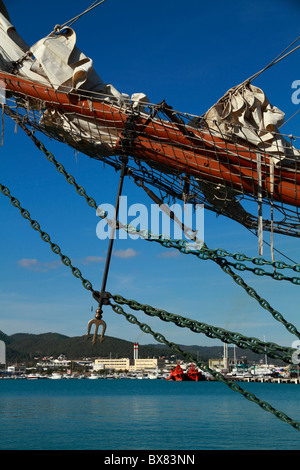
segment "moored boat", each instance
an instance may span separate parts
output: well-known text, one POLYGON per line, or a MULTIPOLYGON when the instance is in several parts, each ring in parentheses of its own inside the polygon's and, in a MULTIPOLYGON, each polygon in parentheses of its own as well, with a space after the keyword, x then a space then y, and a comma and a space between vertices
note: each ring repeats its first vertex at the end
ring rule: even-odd
POLYGON ((201 381, 205 380, 205 376, 203 375, 201 371, 199 371, 191 362, 191 365, 188 371, 187 372, 188 380, 195 381, 201 381))
POLYGON ((171 370, 169 377, 166 378, 166 380, 177 381, 203 381, 205 380, 205 376, 203 375, 201 371, 194 367, 193 362, 187 372, 184 372, 184 371, 179 364, 178 362, 177 365, 173 370, 171 370))
POLYGON ((62 374, 58 373, 52 373, 52 375, 48 377, 51 379, 62 379, 62 374))

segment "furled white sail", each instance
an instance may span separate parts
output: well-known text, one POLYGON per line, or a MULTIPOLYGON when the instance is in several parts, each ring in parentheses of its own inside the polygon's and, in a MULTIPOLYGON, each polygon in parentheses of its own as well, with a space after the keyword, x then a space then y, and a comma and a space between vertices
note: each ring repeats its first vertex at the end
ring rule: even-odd
POLYGON ((232 138, 236 137, 240 141, 244 141, 246 145, 255 145, 261 150, 272 155, 275 163, 277 163, 284 158, 290 157, 292 159, 300 156, 300 152, 292 146, 290 142, 281 134, 279 128, 284 123, 285 115, 281 110, 271 104, 263 91, 250 83, 246 82, 231 89, 213 106, 208 110, 204 116, 210 129, 214 131, 219 135, 223 137, 232 138))

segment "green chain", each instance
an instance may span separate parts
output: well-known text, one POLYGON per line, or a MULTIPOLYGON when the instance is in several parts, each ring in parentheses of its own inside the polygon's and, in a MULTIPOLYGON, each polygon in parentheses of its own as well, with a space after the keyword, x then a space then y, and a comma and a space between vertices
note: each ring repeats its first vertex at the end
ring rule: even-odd
POLYGON ((174 248, 185 254, 191 254, 202 260, 206 260, 209 259, 215 261, 222 258, 231 257, 240 262, 236 263, 226 262, 229 266, 240 271, 250 271, 259 276, 268 276, 279 281, 283 280, 288 281, 296 285, 300 285, 300 277, 295 277, 285 276, 281 273, 273 272, 268 272, 260 267, 252 268, 245 265, 240 261, 248 261, 260 266, 265 265, 273 266, 276 269, 291 269, 296 272, 300 272, 300 264, 289 265, 282 261, 268 261, 261 257, 249 257, 241 253, 230 253, 222 249, 209 249, 205 244, 199 243, 198 246, 186 240, 181 240, 171 239, 162 235, 158 236, 152 233, 148 230, 139 230, 129 224, 126 225, 120 224, 120 228, 122 228, 130 234, 140 236, 146 240, 159 243, 166 248, 174 248))
POLYGON ((238 392, 243 395, 246 399, 255 403, 262 408, 262 409, 271 413, 297 430, 300 430, 300 423, 292 419, 282 412, 275 409, 268 403, 257 398, 254 394, 244 390, 236 383, 227 379, 221 374, 212 370, 204 363, 193 357, 193 355, 184 351, 176 344, 168 341, 162 334, 154 332, 149 325, 139 322, 135 316, 131 314, 127 314, 120 305, 112 305, 113 310, 118 314, 123 315, 130 323, 135 324, 145 333, 150 334, 154 337, 157 342, 167 345, 171 349, 182 355, 186 360, 194 362, 201 369, 211 374, 215 379, 224 383, 232 390, 238 392))
MULTIPOLYGON (((201 244, 201 248, 195 250, 195 245, 183 240, 172 240, 161 235, 157 236, 146 230, 139 230, 130 225, 119 224, 118 228, 122 228, 131 234, 137 234, 148 241, 155 241, 168 248, 173 247, 186 254, 192 254, 203 260, 209 259, 217 263, 225 273, 229 274, 238 285, 239 285, 265 309, 270 312, 274 319, 282 323, 289 332, 300 338, 300 334, 295 326, 289 322, 263 298, 258 295, 256 291, 245 283, 242 278, 234 273, 230 268, 230 266, 240 270, 251 269, 244 266, 241 262, 243 260, 251 261, 255 264, 261 265, 266 264, 282 269, 289 267, 289 268, 300 272, 300 265, 288 265, 283 262, 270 262, 258 257, 249 258, 245 255, 240 253, 232 254, 220 249, 211 250, 201 244), (238 263, 233 264, 222 258, 230 256, 239 261, 238 263)), ((78 185, 73 176, 66 172, 64 168, 36 137, 33 134, 10 108, 6 107, 7 112, 21 127, 33 141, 36 146, 43 152, 48 160, 55 165, 56 169, 63 174, 68 182, 74 186, 78 194, 82 196, 86 199, 87 204, 97 210, 97 214, 102 218, 106 217, 105 211, 99 211, 95 200, 87 195, 83 187, 78 185)), ((299 286, 300 278, 290 278, 277 274, 275 278, 273 273, 274 279, 281 280, 283 279, 290 280, 299 286)), ((253 273, 261 275, 271 275, 260 268, 254 268, 253 273)))
MULTIPOLYGON (((291 350, 275 344, 276 343, 264 343, 254 338, 248 338, 242 335, 201 323, 194 320, 186 319, 182 317, 171 314, 162 310, 155 309, 147 305, 144 305, 132 300, 128 300, 119 295, 110 296, 118 303, 125 303, 133 309, 143 310, 145 313, 159 316, 163 321, 172 321, 178 326, 189 327, 192 331, 205 333, 209 337, 217 338, 225 342, 230 342, 244 348, 248 348, 257 353, 264 353, 275 359, 276 351, 281 351, 283 354, 279 358, 286 362, 290 362, 289 356, 291 350)), ((0 183, 0 190, 5 196, 9 197, 10 201, 14 207, 18 208, 22 216, 29 221, 32 228, 40 233, 42 240, 50 244, 52 251, 60 256, 62 263, 70 268, 73 275, 81 280, 84 288, 92 292, 94 292, 91 282, 83 278, 81 271, 72 265, 71 259, 62 254, 60 247, 52 242, 49 235, 40 229, 39 223, 31 218, 29 212, 21 207, 20 202, 16 198, 11 196, 8 188, 0 183)))
MULTIPOLYGON (((187 254, 194 254, 199 258, 203 260, 210 260, 218 264, 223 271, 231 276, 234 281, 246 291, 248 295, 255 299, 259 303, 261 307, 270 312, 274 319, 282 323, 289 332, 300 338, 300 333, 294 325, 284 319, 284 317, 276 310, 251 287, 247 285, 243 279, 232 271, 230 267, 232 264, 225 259, 218 256, 217 255, 218 250, 210 250, 205 247, 198 249, 190 249, 191 242, 180 240, 174 240, 161 236, 157 237, 148 231, 144 231, 141 236, 146 240, 160 243, 163 246, 168 248, 172 247, 177 249, 181 252, 187 254)), ((138 230, 127 225, 127 229, 129 233, 141 234, 141 231, 138 230)), ((257 259, 259 258, 252 258, 252 260, 257 259)), ((125 226, 121 226, 123 229, 125 226)))
MULTIPOLYGON (((240 270, 248 269, 240 263, 231 263, 223 258, 230 255, 239 261, 244 260, 251 261, 255 264, 270 264, 279 269, 283 269, 287 267, 299 272, 299 265, 290 266, 280 262, 271 263, 259 258, 249 258, 241 254, 233 254, 218 250, 209 250, 205 246, 198 250, 187 248, 186 242, 182 241, 167 239, 161 236, 153 238, 149 236, 148 230, 146 240, 156 241, 167 247, 174 247, 185 253, 195 254, 203 259, 210 259, 218 263, 220 267, 245 289, 248 294, 256 299, 262 307, 270 311, 276 320, 281 321, 289 331, 299 336, 297 329, 289 323, 275 310, 238 276, 231 271, 230 266, 240 270)), ((290 356, 291 348, 284 348, 273 343, 263 343, 255 338, 246 338, 241 335, 200 323, 171 314, 162 310, 154 309, 149 306, 125 299, 120 296, 111 296, 117 302, 127 303, 131 308, 140 309, 146 313, 155 315, 165 321, 172 321, 179 326, 188 327, 193 331, 204 332, 209 336, 218 337, 224 341, 239 344, 243 347, 248 347, 256 352, 261 352, 263 346, 263 353, 275 355, 277 350, 289 354, 279 356, 290 363, 290 356)), ((281 412, 276 410, 269 404, 260 400, 251 393, 245 391, 234 382, 226 380, 222 374, 211 370, 203 363, 197 360, 190 354, 181 350, 178 345, 168 342, 163 335, 153 332, 149 326, 138 321, 135 316, 125 313, 120 305, 111 305, 114 311, 125 316, 127 320, 138 325, 143 332, 152 334, 157 341, 166 344, 169 348, 182 354, 185 358, 194 362, 203 370, 209 371, 216 379, 223 382, 233 390, 239 392, 247 399, 256 403, 263 409, 272 413, 278 418, 299 430, 300 424, 281 412)), ((60 247, 52 242, 49 235, 41 230, 39 224, 31 218, 29 212, 21 207, 19 201, 10 195, 9 189, 0 183, 0 191, 9 198, 12 204, 19 209, 22 216, 29 221, 33 229, 39 232, 43 240, 50 244, 52 251, 60 256, 62 262, 71 269, 73 275, 81 280, 84 287, 93 292, 92 284, 88 280, 84 279, 79 269, 73 266, 71 260, 61 253, 60 247)), ((85 190, 77 184, 74 178, 66 172, 63 166, 57 162, 53 156, 33 135, 24 125, 26 131, 38 147, 55 166, 76 189, 78 193, 85 198, 89 206, 95 208, 99 217, 106 218, 106 212, 100 212, 94 199, 87 196, 85 190)), ((250 269, 254 274, 263 275, 271 275, 260 268, 250 269)), ((285 279, 299 285, 298 278, 290 278, 277 276, 273 278, 279 280, 285 279)), ((134 230, 135 234, 143 232, 127 225, 128 232, 134 230)))
POLYGON ((29 212, 25 209, 21 207, 19 200, 12 196, 8 188, 0 183, 0 190, 4 196, 8 197, 11 203, 14 207, 18 208, 22 216, 29 221, 31 226, 34 230, 39 232, 42 239, 50 245, 51 249, 54 253, 59 255, 63 264, 67 266, 71 269, 73 275, 81 280, 84 288, 88 290, 93 291, 92 284, 88 280, 84 279, 81 272, 78 268, 73 266, 71 260, 66 255, 62 254, 60 247, 56 244, 51 241, 50 236, 46 232, 42 231, 38 222, 32 219, 29 212))
MULTIPOLYGON (((124 315, 129 322, 137 324, 141 328, 143 332, 152 334, 157 341, 165 344, 173 350, 183 355, 188 360, 194 361, 201 369, 210 373, 218 380, 223 382, 233 390, 239 392, 247 399, 257 404, 264 410, 273 414, 279 419, 285 422, 300 431, 300 423, 293 420, 283 413, 275 409, 268 403, 260 400, 253 394, 242 389, 239 385, 234 382, 226 380, 223 375, 215 371, 210 370, 205 364, 196 359, 190 354, 180 349, 176 344, 168 342, 163 335, 153 332, 149 326, 138 321, 135 316, 125 313, 121 306, 111 305, 113 309, 116 313, 124 315)), ((7 187, 1 184, 0 185, 0 190, 2 194, 9 198, 13 206, 18 208, 22 216, 29 221, 32 228, 40 233, 41 239, 50 244, 50 246, 53 252, 59 255, 63 264, 70 267, 73 275, 77 278, 81 279, 84 288, 93 292, 92 284, 88 280, 84 279, 79 269, 73 266, 70 258, 62 254, 59 246, 52 242, 49 235, 41 230, 39 224, 31 218, 29 212, 21 207, 20 203, 16 198, 12 197, 7 187)), ((113 296, 120 301, 117 296, 113 296)), ((126 299, 121 298, 125 301, 126 299)))
POLYGON ((257 292, 251 287, 247 285, 241 277, 237 275, 232 271, 228 265, 227 261, 223 259, 224 260, 216 260, 216 263, 220 266, 223 271, 231 276, 235 282, 245 290, 250 297, 254 298, 258 302, 261 307, 270 312, 274 319, 279 322, 283 324, 288 331, 293 334, 300 339, 300 334, 296 327, 291 323, 285 320, 281 313, 273 308, 267 301, 257 294, 257 292))
MULTIPOLYGON (((184 240, 177 240, 162 236, 157 236, 147 230, 140 230, 129 224, 125 225, 119 223, 118 228, 122 228, 132 235, 138 235, 149 241, 154 241, 159 243, 166 248, 174 248, 185 254, 192 254, 203 260, 209 259, 214 260, 218 260, 221 258, 232 257, 238 263, 231 263, 227 261, 227 265, 240 271, 250 270, 256 275, 261 276, 266 275, 278 280, 284 280, 292 282, 296 285, 300 285, 300 277, 293 277, 285 276, 275 271, 271 273, 261 268, 262 265, 269 265, 276 269, 290 269, 296 272, 300 272, 300 264, 296 264, 290 265, 282 261, 268 261, 261 257, 249 257, 242 253, 231 253, 223 249, 210 249, 201 243, 199 249, 196 245, 184 240), (242 261, 248 261, 260 267, 251 268, 243 264, 242 261)), ((53 154, 47 150, 43 143, 35 137, 33 133, 27 128, 22 120, 6 105, 5 110, 10 117, 17 122, 20 126, 32 140, 39 150, 41 150, 49 161, 54 164, 55 168, 64 175, 68 183, 74 186, 78 194, 84 197, 88 205, 97 210, 97 215, 106 219, 107 213, 99 208, 95 200, 91 197, 87 195, 84 188, 76 183, 75 178, 65 170, 64 166, 56 160, 53 154)))
MULTIPOLYGON (((270 312, 274 319, 282 323, 289 332, 300 338, 300 334, 295 326, 289 322, 276 310, 251 287, 247 285, 241 277, 237 275, 231 270, 230 266, 240 270, 251 270, 258 275, 270 275, 277 280, 289 280, 298 286, 300 283, 300 278, 294 277, 286 277, 278 273, 272 275, 261 268, 250 269, 241 263, 242 260, 252 261, 256 265, 262 265, 267 264, 280 269, 289 268, 295 271, 300 271, 300 265, 288 265, 283 262, 271 262, 259 257, 250 258, 245 255, 240 253, 232 254, 221 249, 211 250, 201 243, 201 248, 197 249, 194 244, 184 240, 174 240, 161 235, 157 236, 146 230, 139 230, 130 225, 119 224, 118 228, 122 228, 131 234, 137 234, 148 241, 154 241, 159 243, 166 248, 172 247, 178 249, 181 253, 188 254, 192 254, 203 260, 209 259, 217 263, 225 273, 229 274, 237 284, 245 290, 249 296, 253 297, 263 308, 270 312), (232 257, 240 262, 234 264, 225 259, 226 255, 232 257)), ((33 141, 38 148, 43 152, 48 160, 53 163, 58 170, 63 174, 68 182, 74 186, 78 194, 84 197, 89 206, 97 210, 97 214, 102 218, 106 218, 106 213, 99 210, 95 200, 87 195, 83 187, 78 185, 73 176, 66 172, 64 168, 36 137, 32 133, 10 108, 6 107, 8 113, 21 127, 33 141)))
POLYGON ((10 109, 6 104, 5 106, 5 111, 22 129, 28 135, 39 150, 43 152, 46 157, 50 162, 54 164, 55 168, 65 177, 68 183, 74 186, 78 194, 86 199, 87 204, 91 207, 97 210, 97 214, 102 218, 106 218, 107 212, 99 210, 94 199, 91 197, 87 196, 85 189, 81 186, 77 184, 74 177, 66 171, 63 165, 56 160, 54 156, 51 152, 47 150, 43 143, 38 139, 35 136, 26 126, 16 113, 10 109))
POLYGON ((171 322, 182 328, 187 328, 196 333, 202 333, 211 338, 220 340, 227 343, 234 344, 243 349, 249 349, 258 354, 265 354, 274 359, 279 359, 287 363, 293 364, 292 357, 294 349, 281 346, 271 342, 264 342, 254 337, 246 337, 236 332, 231 332, 219 327, 215 327, 211 325, 167 312, 167 311, 158 309, 146 304, 142 304, 134 300, 129 300, 119 295, 112 295, 112 299, 117 303, 121 305, 128 305, 131 309, 143 311, 147 316, 155 316, 166 322, 171 322), (279 350, 282 354, 278 354, 279 350))

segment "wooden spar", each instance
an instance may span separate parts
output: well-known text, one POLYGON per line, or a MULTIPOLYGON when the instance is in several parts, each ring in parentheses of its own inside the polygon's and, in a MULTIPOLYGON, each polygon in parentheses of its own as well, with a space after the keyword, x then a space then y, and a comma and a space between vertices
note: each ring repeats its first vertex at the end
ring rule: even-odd
MULTIPOLYGON (((257 199, 259 180, 257 166, 257 149, 244 147, 240 145, 226 141, 205 130, 194 129, 186 126, 184 131, 181 122, 170 122, 154 118, 149 120, 149 116, 140 113, 134 121, 135 136, 130 144, 130 154, 166 170, 180 174, 184 173, 213 183, 222 184, 236 191, 250 195, 257 199)), ((59 91, 52 87, 28 80, 8 73, 0 72, 0 78, 5 84, 7 89, 16 94, 43 101, 46 109, 56 109, 64 113, 73 113, 77 115, 94 119, 95 124, 116 130, 119 136, 115 150, 123 150, 122 143, 124 139, 123 132, 130 114, 116 105, 76 93, 59 91)), ((274 182, 271 176, 271 157, 261 152, 261 194, 262 198, 268 197, 271 193, 274 200, 294 206, 300 207, 300 167, 295 164, 295 168, 274 168, 274 182)))

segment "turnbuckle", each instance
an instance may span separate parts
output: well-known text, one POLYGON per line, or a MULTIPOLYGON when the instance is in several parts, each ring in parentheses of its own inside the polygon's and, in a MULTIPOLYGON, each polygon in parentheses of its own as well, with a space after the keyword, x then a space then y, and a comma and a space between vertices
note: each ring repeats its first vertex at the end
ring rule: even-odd
POLYGON ((91 336, 90 332, 93 325, 95 325, 95 329, 92 342, 93 346, 97 342, 98 330, 100 326, 102 326, 102 330, 101 334, 99 338, 101 343, 105 340, 104 336, 106 329, 106 324, 104 320, 102 320, 102 305, 110 305, 110 300, 111 294, 107 292, 101 293, 97 291, 94 291, 93 294, 94 299, 100 304, 96 311, 95 318, 91 319, 88 323, 87 332, 87 338, 88 340, 91 336))

